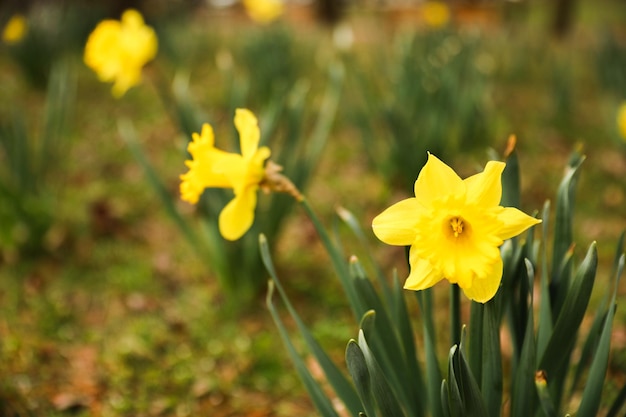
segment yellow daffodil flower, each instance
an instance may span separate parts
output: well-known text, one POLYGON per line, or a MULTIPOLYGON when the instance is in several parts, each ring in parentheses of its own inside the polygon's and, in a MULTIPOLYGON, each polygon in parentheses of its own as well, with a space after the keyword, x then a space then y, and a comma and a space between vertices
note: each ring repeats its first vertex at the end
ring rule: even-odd
POLYGON ((181 176, 180 190, 182 199, 193 204, 197 203, 205 188, 232 188, 234 192, 234 197, 221 212, 219 218, 219 230, 224 238, 230 240, 237 240, 250 228, 253 222, 257 198, 257 191, 265 176, 264 164, 271 154, 268 147, 259 147, 260 133, 257 120, 253 113, 246 109, 237 109, 234 122, 240 137, 241 154, 225 152, 214 147, 214 135, 212 127, 208 124, 204 124, 200 135, 194 133, 192 139, 188 146, 188 151, 194 159, 184 162, 190 170, 181 176))
POLYGON ((142 67, 156 56, 158 45, 157 37, 153 29, 145 24, 142 15, 136 10, 130 9, 124 12, 120 21, 108 19, 100 22, 90 35, 85 46, 84 57, 85 64, 96 72, 101 81, 114 83, 112 90, 113 95, 118 98, 124 95, 126 91, 140 82, 142 67))
POLYGON ((517 209, 499 206, 502 193, 501 176, 506 164, 490 160, 482 172, 463 180, 448 166, 430 153, 427 162, 420 172, 414 187, 415 197, 406 199, 393 205, 374 218, 372 226, 375 234, 381 241, 393 245, 410 245, 410 273, 404 285, 404 289, 421 290, 431 287, 444 278, 453 283, 457 283, 469 299, 483 303, 494 297, 499 287, 503 270, 503 263, 498 249, 504 241, 521 233, 528 228, 540 222, 517 209))
POLYGON ((284 5, 282 0, 243 0, 244 6, 249 16, 254 20, 260 23, 265 24, 275 20, 284 12, 284 5))
POLYGON ((617 122, 619 134, 621 135, 622 140, 626 142, 626 102, 625 102, 621 104, 622 105, 618 108, 617 117, 617 122))
POLYGON ((2 38, 5 43, 10 45, 15 44, 22 40, 26 34, 27 28, 26 18, 21 14, 17 14, 12 16, 5 26, 2 34, 2 38))
POLYGON ((445 26, 449 22, 450 18, 450 10, 447 4, 443 2, 439 1, 427 1, 423 6, 422 12, 425 23, 430 27, 435 28, 439 28, 445 26))

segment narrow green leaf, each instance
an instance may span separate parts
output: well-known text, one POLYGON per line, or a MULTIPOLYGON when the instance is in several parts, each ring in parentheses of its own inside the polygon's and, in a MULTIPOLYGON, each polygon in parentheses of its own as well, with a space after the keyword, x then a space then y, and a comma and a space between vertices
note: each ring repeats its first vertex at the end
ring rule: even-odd
POLYGON ((613 401, 609 410, 607 413, 606 417, 618 417, 620 411, 626 402, 626 384, 624 384, 613 401))
POLYGON ((348 210, 342 207, 339 207, 335 210, 338 216, 349 228, 356 237, 363 249, 363 253, 367 256, 367 260, 376 273, 376 278, 379 285, 383 292, 384 298, 386 303, 391 304, 395 298, 386 280, 386 278, 378 262, 374 259, 373 255, 374 251, 372 251, 367 238, 355 216, 348 210))
POLYGON ((553 302, 552 309, 555 316, 559 313, 561 307, 564 302, 569 286, 569 269, 562 270, 561 266, 566 264, 563 261, 573 242, 573 217, 575 194, 575 189, 577 182, 580 167, 585 158, 581 155, 578 157, 571 157, 570 164, 566 169, 565 175, 557 191, 557 197, 554 232, 553 258, 550 289, 551 295, 553 302))
POLYGON ((602 390, 608 366, 610 350, 610 345, 612 330, 613 320, 616 308, 616 299, 620 278, 624 268, 625 256, 626 255, 622 254, 618 263, 613 293, 600 339, 594 355, 578 412, 576 416, 583 417, 592 417, 596 416, 600 405, 602 390))
POLYGON ((483 365, 482 361, 483 357, 484 328, 484 317, 485 305, 481 303, 471 302, 470 308, 469 343, 469 361, 472 371, 478 380, 482 380, 483 365))
MULTIPOLYGON (((553 321, 551 303, 549 293, 549 283, 547 253, 547 245, 544 240, 541 250, 541 259, 540 298, 539 313, 537 335, 537 359, 543 356, 553 330, 553 321)), ((542 215, 542 236, 548 236, 549 217, 550 207, 550 202, 546 201, 543 208, 542 215)))
POLYGON ((441 383, 439 392, 440 396, 439 398, 441 406, 442 414, 443 417, 452 417, 451 411, 451 407, 449 395, 448 391, 450 389, 448 385, 447 380, 443 379, 441 383))
POLYGON ((367 342, 363 331, 359 331, 358 344, 364 356, 372 382, 372 392, 382 416, 387 417, 404 417, 405 415, 397 398, 390 386, 385 373, 382 371, 367 342))
POLYGON ((554 401, 558 405, 564 382, 564 377, 580 324, 583 318, 591 295, 597 267, 597 251, 595 241, 590 246, 585 258, 579 267, 569 290, 545 351, 541 359, 539 368, 545 371, 551 379, 553 387, 557 396, 554 401))
POLYGON ((323 245, 330 257, 334 268, 345 292, 356 320, 359 320, 363 313, 367 310, 362 304, 353 285, 353 281, 350 277, 349 269, 340 252, 330 238, 321 222, 305 198, 300 203, 311 221, 321 240, 323 245))
POLYGON ((349 342, 346 349, 346 361, 348 369, 357 390, 366 414, 372 417, 376 417, 374 401, 372 391, 370 374, 363 353, 355 340, 351 339, 349 342))
POLYGON ((333 407, 332 403, 318 383, 314 379, 293 345, 291 341, 288 333, 274 305, 272 300, 274 285, 272 281, 269 281, 266 303, 283 342, 287 348, 289 355, 296 368, 296 370, 301 379, 315 406, 323 417, 338 417, 337 413, 333 407))
POLYGON ((539 402, 544 413, 546 417, 557 417, 556 408, 552 399, 547 383, 545 372, 541 371, 538 371, 535 376, 535 384, 539 398, 539 402))
MULTIPOLYGON (((463 330, 461 338, 461 342, 457 351, 459 368, 456 375, 460 375, 459 384, 462 388, 462 394, 464 406, 464 416, 471 417, 482 417, 490 415, 484 400, 486 396, 482 392, 467 362, 463 349, 465 336, 463 330)), ((501 388, 499 388, 500 393, 499 395, 501 398, 501 388)), ((494 384, 494 389, 498 388, 494 384)))
POLYGON ((500 415, 502 400, 503 385, 502 374, 502 361, 500 343, 500 328, 498 320, 498 314, 495 300, 491 300, 485 304, 484 320, 483 327, 483 344, 482 367, 480 391, 482 392, 482 398, 487 412, 486 416, 497 417, 500 415))
POLYGON ((438 417, 439 408, 436 404, 441 404, 441 406, 449 412, 449 406, 444 405, 441 400, 441 395, 440 391, 443 378, 437 355, 436 334, 433 317, 432 298, 432 288, 427 290, 416 292, 416 295, 420 309, 423 325, 423 338, 426 366, 426 377, 425 382, 428 395, 428 400, 429 408, 434 417, 438 417))
POLYGON ((403 351, 408 375, 413 381, 409 388, 419 407, 420 411, 430 410, 431 417, 441 417, 440 402, 438 399, 434 402, 429 402, 428 392, 424 378, 424 373, 417 359, 418 355, 417 347, 415 343, 415 337, 405 299, 405 292, 400 284, 396 271, 394 271, 393 278, 393 294, 394 300, 392 305, 394 313, 393 317, 400 340, 403 351))
POLYGON ((312 334, 302 320, 291 303, 278 278, 271 257, 266 239, 264 235, 259 235, 259 242, 261 257, 265 266, 289 313, 294 320, 308 348, 324 371, 326 377, 338 396, 344 403, 350 412, 355 414, 361 409, 360 404, 361 403, 354 389, 342 372, 337 367, 327 354, 315 339, 312 334))
POLYGON ((458 346, 454 345, 450 350, 448 359, 447 382, 447 386, 448 390, 447 397, 447 405, 449 410, 449 414, 453 417, 464 417, 463 390, 460 386, 458 371, 459 366, 456 364, 458 361, 458 346))
MULTIPOLYGON (((164 184, 159 177, 156 171, 146 156, 137 140, 133 124, 129 119, 120 119, 118 122, 118 130, 133 155, 137 161, 142 167, 149 183, 156 192, 168 215, 175 223, 190 243, 194 249, 198 250, 202 247, 199 242, 197 235, 186 220, 178 211, 171 195, 164 184)), ((205 255, 201 251, 200 255, 205 255)))
MULTIPOLYGON (((521 353, 515 373, 513 375, 513 383, 511 389, 511 417, 525 417, 532 416, 535 410, 535 388, 534 384, 536 365, 535 343, 533 309, 533 291, 528 291, 529 302, 525 307, 528 311, 528 316, 521 353)), ((531 262, 526 259, 525 262, 529 284, 529 288, 533 289, 534 277, 534 269, 531 262)))
POLYGON ((379 359, 383 368, 389 371, 387 376, 394 391, 412 414, 420 417, 423 413, 418 405, 421 399, 421 393, 416 389, 423 385, 420 374, 412 374, 407 366, 406 355, 402 348, 396 329, 396 325, 392 322, 388 312, 370 281, 365 277, 363 269, 357 258, 353 256, 350 263, 350 269, 359 298, 366 307, 376 311, 375 333, 366 334, 373 350, 379 359))

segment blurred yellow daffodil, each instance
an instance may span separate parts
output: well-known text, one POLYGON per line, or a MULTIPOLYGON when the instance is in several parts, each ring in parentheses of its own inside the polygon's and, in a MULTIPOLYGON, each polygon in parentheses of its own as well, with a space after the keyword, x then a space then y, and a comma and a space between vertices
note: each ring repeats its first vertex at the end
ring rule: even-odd
POLYGON ((499 249, 504 241, 519 234, 539 221, 515 208, 499 206, 502 193, 501 176, 506 164, 490 160, 482 172, 463 180, 448 166, 430 153, 427 162, 420 172, 414 187, 415 197, 406 199, 393 205, 374 218, 372 226, 376 236, 385 243, 393 245, 410 245, 410 273, 404 285, 404 289, 421 290, 431 287, 444 278, 459 285, 469 299, 483 303, 494 297, 499 287, 503 270, 503 264, 499 249))
POLYGON ((282 0, 243 0, 244 7, 251 18, 256 21, 263 24, 268 23, 278 18, 284 12, 284 5, 282 0))
POLYGON ((433 28, 439 28, 445 26, 449 22, 450 18, 450 10, 447 4, 443 2, 439 1, 427 1, 423 6, 422 11, 424 20, 427 25, 433 28))
POLYGON ((626 141, 626 102, 623 102, 618 109, 617 116, 617 122, 619 134, 620 134, 623 141, 626 141))
POLYGON ((265 176, 264 164, 271 154, 268 147, 259 147, 260 133, 257 120, 253 113, 246 109, 237 109, 234 120, 235 126, 239 134, 241 154, 225 152, 214 147, 214 135, 212 127, 208 124, 204 124, 200 135, 194 133, 192 139, 188 146, 188 152, 192 155, 192 160, 185 161, 189 171, 181 176, 180 190, 182 199, 193 204, 197 203, 205 188, 232 188, 234 192, 234 198, 222 210, 219 217, 219 230, 224 238, 230 240, 238 240, 251 226, 254 219, 254 212, 257 200, 257 191, 265 176))
POLYGON ((156 56, 158 45, 157 37, 153 29, 145 24, 142 15, 136 10, 130 9, 124 12, 120 21, 108 19, 100 22, 90 35, 85 46, 84 57, 85 64, 96 72, 100 80, 104 82, 113 82, 112 94, 117 98, 123 96, 128 89, 138 84, 141 80, 142 67, 156 56))
POLYGON ((2 34, 2 38, 5 43, 10 45, 15 44, 22 40, 26 34, 27 28, 27 24, 26 20, 24 16, 20 14, 14 14, 10 19, 5 26, 2 34))

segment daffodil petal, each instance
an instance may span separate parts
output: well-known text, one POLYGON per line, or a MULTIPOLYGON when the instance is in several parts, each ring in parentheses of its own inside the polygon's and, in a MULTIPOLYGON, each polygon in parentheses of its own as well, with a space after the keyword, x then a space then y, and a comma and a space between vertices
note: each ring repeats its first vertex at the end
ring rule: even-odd
POLYGON ((498 161, 489 161, 485 167, 484 171, 469 177, 464 180, 467 188, 467 202, 480 204, 486 206, 496 206, 500 203, 502 192, 501 176, 506 164, 498 161))
POLYGON ((432 267, 432 265, 426 260, 420 258, 415 254, 418 252, 411 249, 409 257, 411 266, 409 275, 405 282, 404 287, 406 289, 419 291, 420 290, 430 288, 443 279, 443 277, 441 273, 432 267))
POLYGON ((394 204, 373 219, 372 226, 374 234, 382 241, 391 245, 399 245, 403 246, 410 245, 414 242, 416 235, 416 230, 423 208, 416 198, 409 198, 394 204))
POLYGON ((247 109, 236 109, 234 121, 238 133, 239 131, 241 152, 243 158, 247 160, 252 158, 255 154, 257 150, 260 138, 260 132, 257 119, 251 111, 247 109))
POLYGON ((460 286, 467 297, 479 303, 485 303, 494 297, 499 288, 502 277, 503 269, 503 264, 502 259, 498 257, 496 261, 492 264, 488 274, 483 278, 476 277, 473 279, 470 287, 465 287, 460 286))
POLYGON ((256 187, 250 187, 242 193, 238 195, 226 205, 220 214, 219 219, 219 226, 220 232, 225 239, 233 241, 238 239, 250 229, 254 219, 254 212, 257 200, 256 187))
POLYGON ((502 223, 497 231, 497 235, 503 240, 505 240, 518 235, 535 224, 541 223, 541 220, 537 219, 526 214, 516 208, 510 207, 500 207, 497 213, 498 220, 502 223))
POLYGON ((427 162, 421 170, 415 183, 414 190, 416 198, 421 202, 426 205, 443 195, 465 195, 465 191, 466 187, 462 179, 448 166, 436 157, 429 153, 427 162))

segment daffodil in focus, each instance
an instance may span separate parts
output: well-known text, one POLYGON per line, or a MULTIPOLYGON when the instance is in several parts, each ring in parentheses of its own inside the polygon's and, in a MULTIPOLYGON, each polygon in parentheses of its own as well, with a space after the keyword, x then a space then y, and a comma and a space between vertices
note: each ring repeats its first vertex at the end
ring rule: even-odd
POLYGON ((415 197, 406 199, 391 206, 373 220, 373 231, 378 238, 388 244, 405 246, 410 245, 410 272, 403 288, 413 290, 421 290, 431 287, 443 279, 458 284, 468 298, 483 304, 494 297, 499 287, 503 270, 503 264, 499 249, 504 241, 519 234, 540 221, 514 208, 499 206, 502 193, 501 176, 506 164, 490 160, 482 172, 463 180, 448 166, 430 153, 427 162, 420 172, 414 187, 415 197))
POLYGON ((145 24, 142 15, 136 10, 130 9, 124 12, 120 21, 108 19, 100 22, 90 35, 85 46, 84 57, 85 64, 95 71, 101 81, 114 83, 112 90, 113 95, 118 98, 124 95, 128 89, 138 84, 141 80, 141 72, 143 67, 156 56, 158 45, 157 37, 153 29, 145 24))
POLYGON ((617 117, 617 123, 619 132, 623 141, 626 141, 626 102, 625 102, 621 104, 622 105, 618 108, 617 117))
POLYGON ((226 152, 215 148, 213 128, 208 124, 204 124, 201 134, 194 133, 192 139, 188 146, 188 152, 192 155, 192 160, 185 161, 189 171, 181 176, 180 190, 182 199, 193 204, 197 203, 205 188, 229 188, 234 190, 234 197, 221 212, 219 218, 219 230, 224 238, 230 240, 237 240, 250 228, 253 222, 258 190, 265 177, 265 161, 270 157, 270 150, 266 147, 259 147, 260 132, 256 118, 252 112, 246 109, 237 109, 234 122, 240 138, 241 154, 226 152))
POLYGON ((433 28, 439 28, 445 26, 449 22, 450 18, 450 10, 447 4, 440 1, 427 1, 423 6, 422 11, 424 20, 427 25, 433 28))
POLYGON ((2 38, 5 43, 10 45, 15 44, 22 40, 26 34, 27 28, 26 18, 21 14, 17 14, 12 16, 5 26, 2 34, 2 38))
POLYGON ((275 20, 284 12, 284 5, 282 0, 243 0, 244 7, 251 18, 257 22, 265 24, 275 20))

